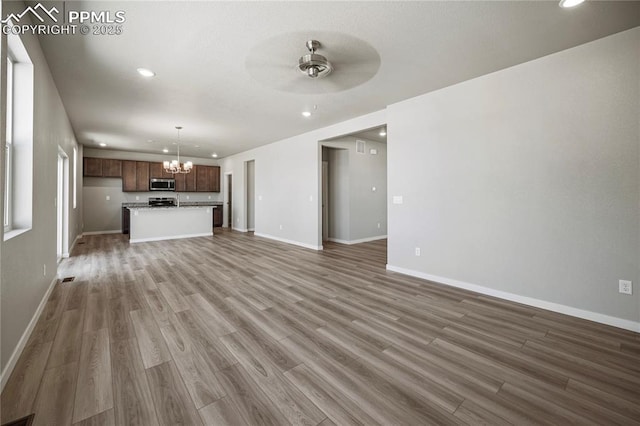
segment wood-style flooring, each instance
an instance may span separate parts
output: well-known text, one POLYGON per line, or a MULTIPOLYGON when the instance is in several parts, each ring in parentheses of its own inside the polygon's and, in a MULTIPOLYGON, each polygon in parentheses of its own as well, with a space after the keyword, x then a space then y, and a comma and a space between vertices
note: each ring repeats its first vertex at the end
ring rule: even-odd
POLYGON ((211 237, 129 245, 123 235, 86 236, 60 267, 60 276, 76 276, 75 282, 57 284, 1 397, 2 424, 34 412, 36 425, 328 425, 524 424, 640 424, 640 338, 638 334, 385 271, 386 241, 349 246, 330 244, 321 253, 236 232, 223 231, 211 237))

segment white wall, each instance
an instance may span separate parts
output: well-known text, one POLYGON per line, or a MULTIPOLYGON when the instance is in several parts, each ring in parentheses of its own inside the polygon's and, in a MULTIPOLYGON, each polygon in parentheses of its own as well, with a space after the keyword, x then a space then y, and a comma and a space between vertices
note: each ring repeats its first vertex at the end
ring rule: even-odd
POLYGON ((386 114, 383 110, 267 145, 222 159, 222 173, 233 173, 233 204, 234 226, 237 227, 246 221, 244 161, 255 160, 256 202, 256 235, 262 235, 315 249, 320 248, 322 244, 321 227, 321 190, 320 186, 321 170, 321 146, 319 141, 382 125, 386 122, 386 114))
POLYGON ((346 241, 350 240, 350 196, 349 173, 349 151, 345 149, 331 148, 325 147, 324 150, 328 164, 328 238, 333 241, 346 241))
MULTIPOLYGON (((74 134, 36 37, 25 35, 22 40, 34 66, 34 105, 33 180, 33 217, 32 228, 24 233, 1 243, 1 337, 0 363, 3 373, 3 383, 7 379, 8 371, 17 358, 16 348, 20 349, 23 336, 56 275, 57 262, 56 255, 56 210, 54 202, 57 191, 57 165, 58 145, 62 148, 70 160, 70 168, 73 167, 73 148, 76 144, 74 134), (43 275, 43 265, 47 270, 43 275)), ((73 181, 69 179, 69 243, 73 242, 79 233, 82 220, 82 193, 78 194, 78 207, 73 209, 73 181)), ((24 8, 23 2, 3 2, 3 16, 12 12, 21 12, 24 8)), ((6 36, 2 35, 3 52, 2 61, 3 72, 1 86, 6 88, 6 36)), ((6 125, 3 110, 0 134, 4 143, 6 125)))
MULTIPOLYGON (((121 231, 121 208, 123 202, 147 202, 149 197, 176 197, 178 192, 122 192, 122 178, 108 178, 84 177, 82 189, 84 196, 84 226, 83 231, 89 233, 117 231, 121 231)), ((167 155, 89 148, 85 147, 84 157, 106 158, 143 161, 160 162, 168 159, 167 155)), ((190 193, 179 193, 180 201, 222 201, 222 192, 216 193, 188 192, 190 193)), ((183 157, 185 161, 191 161, 195 164, 208 165, 219 165, 217 160, 190 157, 183 157)), ((82 176, 82 166, 79 174, 82 176)))
POLYGON ((479 285, 486 291, 582 316, 640 330, 640 135, 639 131, 640 27, 415 98, 388 107, 388 155, 389 196, 403 195, 404 205, 389 204, 388 264, 393 268, 457 285, 479 285), (633 296, 618 294, 618 279, 632 280, 636 288, 633 296), (416 246, 422 249, 421 257, 414 256, 416 246))

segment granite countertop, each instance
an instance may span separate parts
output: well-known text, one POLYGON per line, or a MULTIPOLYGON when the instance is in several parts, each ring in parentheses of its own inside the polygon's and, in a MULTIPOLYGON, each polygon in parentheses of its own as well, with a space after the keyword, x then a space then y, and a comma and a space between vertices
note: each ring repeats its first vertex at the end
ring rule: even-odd
POLYGON ((176 206, 151 206, 147 205, 141 206, 124 206, 131 210, 163 210, 172 209, 176 210, 189 209, 202 209, 206 207, 211 207, 215 208, 220 207, 215 205, 182 205, 181 203, 180 207, 176 206))
MULTIPOLYGON (((211 206, 222 206, 223 204, 222 202, 214 201, 180 201, 180 207, 188 207, 211 206)), ((161 208, 163 207, 150 207, 148 202, 125 202, 127 203, 122 203, 122 207, 131 208, 161 208)), ((166 206, 164 208, 174 208, 178 206, 166 206)))

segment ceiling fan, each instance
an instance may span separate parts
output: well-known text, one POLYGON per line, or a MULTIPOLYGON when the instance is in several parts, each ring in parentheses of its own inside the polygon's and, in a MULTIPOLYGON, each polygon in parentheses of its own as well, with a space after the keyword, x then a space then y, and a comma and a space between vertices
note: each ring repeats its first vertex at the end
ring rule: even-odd
POLYGON ((304 55, 300 57, 298 67, 301 72, 311 78, 322 78, 328 75, 332 72, 333 68, 331 63, 323 56, 314 52, 321 46, 319 41, 315 40, 307 40, 306 46, 310 53, 304 55))
POLYGON ((254 79, 268 87, 278 90, 294 93, 317 94, 343 91, 359 86, 375 76, 380 68, 380 55, 369 43, 348 34, 325 31, 304 31, 306 32, 285 33, 265 40, 251 49, 245 63, 245 68, 254 79), (301 44, 306 47, 307 52, 300 56, 301 44))

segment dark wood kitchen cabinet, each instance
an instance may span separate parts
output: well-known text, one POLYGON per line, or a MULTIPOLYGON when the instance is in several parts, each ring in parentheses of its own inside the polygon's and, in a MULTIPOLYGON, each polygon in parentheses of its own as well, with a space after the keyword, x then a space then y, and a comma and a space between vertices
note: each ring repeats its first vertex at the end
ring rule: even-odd
POLYGON ((136 166, 136 161, 122 160, 122 172, 123 192, 134 192, 137 190, 136 179, 137 181, 136 166))
POLYGON ((122 160, 85 157, 83 159, 83 176, 94 177, 111 177, 118 178, 122 176, 121 161, 122 160))
POLYGON ((177 178, 177 175, 174 175, 165 171, 163 163, 153 162, 149 162, 149 172, 150 178, 161 178, 165 179, 170 178, 177 178))
POLYGON ((223 206, 221 205, 213 209, 213 227, 222 227, 223 225, 223 206))
POLYGON ((149 191, 149 164, 150 163, 146 162, 136 161, 136 191, 143 192, 149 191))
POLYGON ((122 207, 122 233, 125 234, 129 234, 130 232, 130 210, 126 207, 122 207))
POLYGON ((176 192, 194 192, 196 183, 195 178, 195 173, 193 170, 191 173, 185 174, 179 173, 174 175, 175 181, 175 188, 176 192))
POLYGON ((123 192, 145 192, 149 191, 149 162, 122 160, 122 170, 123 192))
POLYGON ((213 171, 212 182, 212 192, 220 192, 220 167, 218 166, 212 166, 213 171))
POLYGON ((106 177, 119 178, 122 176, 122 160, 112 159, 102 159, 102 177, 106 177))
POLYGON ((103 177, 103 159, 97 158, 83 157, 83 176, 92 177, 103 177))
POLYGON ((196 173, 196 192, 220 192, 220 168, 217 166, 206 166, 198 165, 194 166, 196 173))

